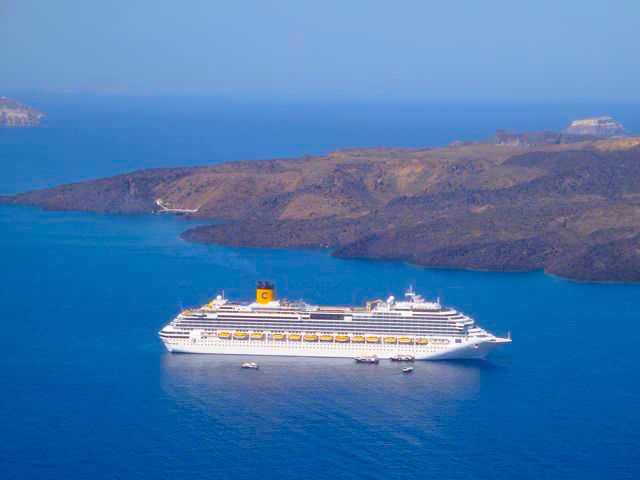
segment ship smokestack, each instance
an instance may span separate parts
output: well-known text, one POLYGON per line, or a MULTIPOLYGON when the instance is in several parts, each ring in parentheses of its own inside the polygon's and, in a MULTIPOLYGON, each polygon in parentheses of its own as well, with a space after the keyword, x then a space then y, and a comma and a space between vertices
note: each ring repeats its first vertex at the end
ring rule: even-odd
POLYGON ((275 291, 274 284, 270 282, 264 281, 258 281, 256 289, 256 300, 258 304, 267 304, 275 300, 275 291))

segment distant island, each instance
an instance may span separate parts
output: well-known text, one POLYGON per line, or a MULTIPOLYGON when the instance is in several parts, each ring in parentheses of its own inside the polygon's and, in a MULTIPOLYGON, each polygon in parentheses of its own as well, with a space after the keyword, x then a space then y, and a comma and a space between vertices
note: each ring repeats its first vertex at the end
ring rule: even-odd
POLYGON ((603 137, 610 137, 624 135, 627 131, 621 123, 608 116, 574 120, 564 132, 568 134, 587 135, 593 135, 603 137))
POLYGON ((5 97, 0 97, 0 127, 27 127, 39 125, 46 116, 41 112, 27 106, 5 97))
POLYGON ((188 241, 239 246, 306 248, 328 247, 338 256, 397 259, 424 266, 502 271, 543 270, 572 280, 640 282, 640 137, 624 136, 602 139, 598 130, 584 133, 568 132, 517 133, 502 131, 483 142, 458 141, 447 147, 418 149, 382 148, 340 150, 324 156, 256 161, 242 161, 192 168, 151 169, 0 198, 1 203, 33 205, 55 210, 82 210, 114 214, 169 213, 228 221, 221 224, 192 228, 182 235, 188 241))

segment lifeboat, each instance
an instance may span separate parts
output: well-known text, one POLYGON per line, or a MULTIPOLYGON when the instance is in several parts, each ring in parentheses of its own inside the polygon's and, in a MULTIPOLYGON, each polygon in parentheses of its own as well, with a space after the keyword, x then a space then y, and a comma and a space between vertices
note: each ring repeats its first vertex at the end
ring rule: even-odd
POLYGON ((333 336, 331 335, 322 335, 318 338, 320 338, 320 341, 325 342, 329 342, 333 341, 333 336))
POLYGON ((271 335, 272 340, 280 341, 286 339, 286 335, 285 334, 275 333, 271 335))
POLYGON ((311 334, 307 334, 303 336, 305 342, 306 341, 317 341, 319 336, 311 334))
POLYGON ((298 334, 290 334, 288 338, 292 341, 300 341, 302 337, 298 334))
POLYGON ((380 337, 374 336, 370 336, 366 338, 366 339, 368 343, 379 343, 380 341, 380 337))
POLYGON ((338 342, 343 342, 341 343, 348 342, 349 342, 349 337, 345 335, 336 335, 335 340, 338 342))
POLYGON ((365 341, 365 337, 364 336, 356 335, 351 338, 352 342, 361 343, 365 341))
POLYGON ((417 343, 421 345, 423 345, 428 344, 429 340, 426 338, 419 338, 418 340, 417 338, 417 343))
POLYGON ((233 334, 234 338, 240 339, 244 339, 247 338, 248 334, 245 332, 236 332, 233 334))
POLYGON ((250 334, 250 338, 253 340, 261 340, 264 336, 264 334, 260 332, 254 332, 250 334))
POLYGON ((399 343, 404 344, 409 344, 413 343, 413 339, 408 337, 401 337, 398 339, 399 343))
POLYGON ((384 343, 397 343, 397 338, 395 337, 385 337, 384 339, 384 343))
POLYGON ((227 339, 231 338, 231 333, 227 332, 219 332, 218 335, 219 338, 223 339, 227 339))
POLYGON ((448 339, 436 339, 432 340, 432 343, 439 344, 449 344, 450 342, 450 340, 448 339))

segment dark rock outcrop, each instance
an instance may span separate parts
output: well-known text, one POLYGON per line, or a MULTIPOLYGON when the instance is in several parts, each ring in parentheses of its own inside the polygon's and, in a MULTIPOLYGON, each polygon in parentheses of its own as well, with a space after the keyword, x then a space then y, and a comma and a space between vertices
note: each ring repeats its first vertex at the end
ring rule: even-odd
POLYGON ((537 132, 511 132, 504 130, 497 130, 495 135, 486 141, 496 145, 513 146, 534 147, 549 145, 554 145, 575 143, 595 139, 597 135, 586 135, 584 134, 578 135, 570 133, 560 133, 551 131, 537 132))

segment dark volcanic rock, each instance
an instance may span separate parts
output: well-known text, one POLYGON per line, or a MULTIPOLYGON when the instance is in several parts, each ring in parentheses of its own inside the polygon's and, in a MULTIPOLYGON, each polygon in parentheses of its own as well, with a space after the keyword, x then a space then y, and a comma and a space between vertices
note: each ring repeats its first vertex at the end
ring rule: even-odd
POLYGON ((580 248, 580 245, 576 245, 577 251, 569 251, 553 259, 545 266, 549 272, 565 277, 582 281, 598 281, 635 282, 640 281, 638 273, 640 269, 640 235, 636 235, 629 238, 604 242, 580 248))
POLYGON ((432 251, 423 257, 417 258, 416 262, 424 265, 444 267, 453 267, 484 270, 515 271, 535 270, 545 263, 552 250, 552 245, 545 240, 534 238, 529 239, 473 243, 450 247, 446 247, 432 251))
POLYGON ((526 132, 522 133, 516 132, 511 132, 504 130, 497 130, 495 135, 488 140, 488 142, 496 145, 534 147, 538 146, 551 145, 568 144, 580 142, 591 139, 596 138, 596 135, 576 134, 568 133, 561 133, 549 131, 541 132, 526 132))
POLYGON ((189 174, 191 168, 182 169, 157 169, 143 170, 93 181, 63 185, 49 189, 30 192, 10 197, 0 198, 0 203, 7 203, 36 205, 49 210, 67 210, 90 211, 113 214, 128 214, 151 213, 157 209, 153 190, 160 185, 173 182, 189 174))

